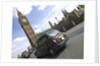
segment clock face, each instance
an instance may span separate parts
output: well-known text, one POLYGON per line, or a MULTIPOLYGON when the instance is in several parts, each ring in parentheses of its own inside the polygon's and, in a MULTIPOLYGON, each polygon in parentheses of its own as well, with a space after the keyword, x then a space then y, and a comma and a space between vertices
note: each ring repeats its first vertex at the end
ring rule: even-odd
POLYGON ((23 18, 22 21, 23 22, 27 22, 27 19, 23 18))

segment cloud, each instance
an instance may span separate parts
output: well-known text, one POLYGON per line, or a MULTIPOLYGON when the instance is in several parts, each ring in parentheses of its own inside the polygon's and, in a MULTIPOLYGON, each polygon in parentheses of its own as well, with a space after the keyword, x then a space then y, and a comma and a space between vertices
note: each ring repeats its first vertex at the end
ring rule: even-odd
POLYGON ((13 8, 14 6, 13 11, 13 15, 14 17, 18 17, 17 13, 16 8, 24 15, 25 15, 29 14, 32 10, 33 9, 32 6, 39 6, 38 9, 39 10, 44 10, 45 9, 47 5, 42 5, 30 3, 31 4, 24 3, 22 4, 14 4, 13 8))
POLYGON ((53 15, 53 16, 48 19, 48 21, 50 21, 52 23, 59 23, 57 22, 62 20, 62 17, 64 17, 61 11, 58 12, 53 15), (57 17, 57 19, 54 18, 57 17))
POLYGON ((16 57, 22 53, 23 51, 27 50, 27 48, 29 45, 29 40, 28 42, 27 37, 26 37, 22 36, 24 37, 19 37, 15 38, 12 42, 12 57, 16 58, 16 57))
POLYGON ((23 51, 27 51, 27 46, 28 48, 29 44, 30 43, 26 42, 21 46, 19 45, 15 45, 17 46, 13 49, 12 50, 12 56, 13 58, 17 58, 18 56, 19 54, 20 56, 23 51))
POLYGON ((35 30, 35 33, 40 33, 41 31, 41 29, 39 28, 35 30))
POLYGON ((35 25, 32 27, 36 28, 39 28, 39 25, 35 25))
POLYGON ((77 6, 76 8, 77 5, 70 5, 66 8, 64 8, 68 11, 66 12, 71 12, 75 9, 77 9, 77 6))
POLYGON ((25 37, 17 37, 17 38, 13 40, 13 44, 21 42, 25 40, 27 38, 25 37))
POLYGON ((53 17, 49 18, 48 21, 50 21, 52 24, 57 23, 57 20, 53 17))
POLYGON ((23 5, 21 4, 14 4, 13 8, 14 6, 13 10, 14 12, 13 16, 18 17, 17 13, 16 8, 21 12, 22 12, 22 14, 26 15, 30 13, 32 9, 32 5, 34 4, 28 4, 24 3, 23 5))
POLYGON ((43 10, 48 6, 46 5, 40 5, 38 8, 38 10, 43 10))
POLYGON ((12 42, 12 49, 15 50, 19 47, 23 44, 23 42, 25 42, 27 38, 25 37, 19 37, 15 38, 12 42), (20 45, 20 46, 19 46, 19 45, 20 45))

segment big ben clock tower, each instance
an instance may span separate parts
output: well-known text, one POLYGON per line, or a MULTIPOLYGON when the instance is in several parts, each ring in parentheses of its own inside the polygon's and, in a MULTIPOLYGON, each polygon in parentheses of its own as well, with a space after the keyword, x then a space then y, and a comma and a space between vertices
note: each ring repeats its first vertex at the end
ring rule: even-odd
POLYGON ((19 18, 19 22, 24 31, 28 38, 33 48, 34 46, 35 48, 35 43, 37 39, 37 36, 36 36, 34 31, 31 26, 26 16, 24 16, 21 12, 17 10, 17 13, 19 18))

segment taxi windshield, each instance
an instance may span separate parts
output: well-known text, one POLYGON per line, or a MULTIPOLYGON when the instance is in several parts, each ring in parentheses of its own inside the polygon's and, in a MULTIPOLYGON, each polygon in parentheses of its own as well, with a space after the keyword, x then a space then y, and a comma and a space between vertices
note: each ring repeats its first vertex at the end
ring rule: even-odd
POLYGON ((52 30, 47 33, 49 36, 53 36, 53 37, 57 35, 59 32, 58 30, 52 30))

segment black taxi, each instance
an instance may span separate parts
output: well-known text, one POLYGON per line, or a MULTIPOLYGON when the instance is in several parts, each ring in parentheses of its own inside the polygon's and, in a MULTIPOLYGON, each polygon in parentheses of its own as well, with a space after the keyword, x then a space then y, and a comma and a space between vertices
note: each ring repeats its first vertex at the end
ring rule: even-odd
POLYGON ((64 46, 65 46, 67 40, 69 39, 66 34, 55 29, 53 29, 47 32, 39 38, 36 42, 36 47, 35 56, 38 57, 42 57, 48 54, 53 54, 64 46))

